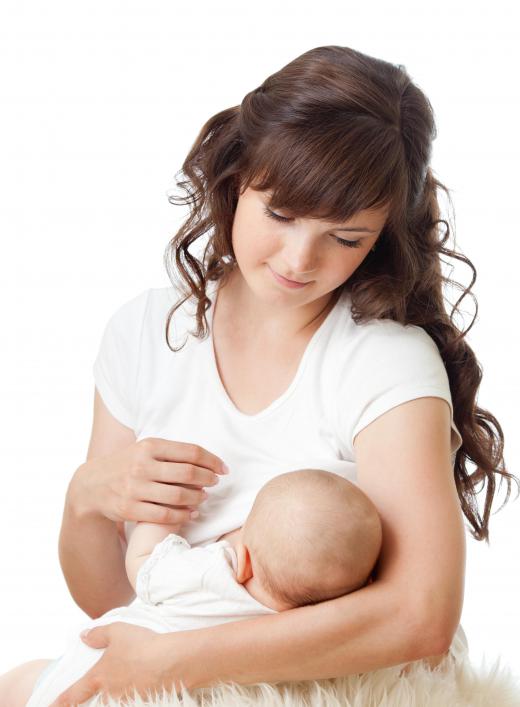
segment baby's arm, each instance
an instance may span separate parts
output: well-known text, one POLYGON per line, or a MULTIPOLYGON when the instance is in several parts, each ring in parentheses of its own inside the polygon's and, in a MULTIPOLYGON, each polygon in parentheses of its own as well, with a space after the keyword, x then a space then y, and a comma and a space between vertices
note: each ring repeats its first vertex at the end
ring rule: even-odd
POLYGON ((132 586, 136 591, 136 581, 138 572, 141 566, 153 551, 154 547, 171 533, 179 534, 181 527, 179 524, 163 524, 143 522, 138 522, 129 540, 125 558, 125 563, 127 575, 132 586))

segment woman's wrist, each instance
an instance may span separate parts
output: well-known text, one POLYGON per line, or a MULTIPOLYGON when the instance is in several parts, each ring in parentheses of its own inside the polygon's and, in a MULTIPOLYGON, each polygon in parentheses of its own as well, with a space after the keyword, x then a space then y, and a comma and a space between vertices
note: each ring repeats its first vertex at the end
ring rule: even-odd
POLYGON ((95 494, 90 493, 86 481, 86 474, 88 474, 88 470, 85 463, 80 465, 73 475, 69 483, 65 498, 65 505, 69 512, 79 519, 91 517, 96 518, 104 517, 100 511, 94 506, 95 494))
POLYGON ((200 656, 205 656, 208 651, 207 637, 204 628, 180 632, 168 632, 157 634, 154 638, 154 664, 163 676, 163 685, 170 691, 174 685, 178 690, 180 686, 177 679, 181 675, 184 687, 189 690, 205 687, 219 682, 219 677, 211 671, 211 664, 206 661, 199 662, 200 656))
POLYGON ((92 487, 91 475, 92 467, 86 469, 82 466, 77 469, 69 483, 65 496, 62 523, 59 539, 59 557, 62 570, 71 595, 80 608, 92 618, 98 617, 114 607, 126 605, 133 599, 135 595, 126 575, 124 557, 116 523, 106 516, 98 509, 91 506, 97 495, 92 487))

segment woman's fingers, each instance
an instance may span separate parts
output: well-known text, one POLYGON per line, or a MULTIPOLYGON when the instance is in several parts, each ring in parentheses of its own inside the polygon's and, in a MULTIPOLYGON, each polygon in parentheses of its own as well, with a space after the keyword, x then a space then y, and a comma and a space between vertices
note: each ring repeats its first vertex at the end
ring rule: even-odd
POLYGON ((80 468, 75 487, 80 495, 82 507, 100 514, 113 521, 140 521, 181 524, 189 520, 189 511, 182 506, 199 506, 205 499, 201 488, 215 485, 223 471, 223 463, 217 456, 197 445, 158 438, 144 438, 124 449, 110 455, 89 460, 80 468), (170 506, 182 507, 176 509, 170 506))
POLYGON ((128 511, 126 516, 129 521, 140 522, 147 522, 165 524, 184 524, 191 520, 192 509, 188 508, 173 508, 161 504, 142 502, 139 501, 132 504, 128 511))
POLYGON ((136 443, 149 451, 151 456, 159 461, 175 462, 181 459, 186 463, 207 469, 216 474, 224 473, 224 462, 218 457, 199 445, 174 441, 161 438, 148 437, 143 439, 136 443))
POLYGON ((207 494, 204 490, 187 488, 183 486, 171 484, 152 482, 140 482, 136 487, 136 497, 146 502, 152 502, 164 505, 184 506, 191 505, 197 505, 206 500, 207 494))
POLYGON ((88 677, 82 677, 81 679, 65 692, 62 693, 49 707, 71 707, 71 705, 75 705, 82 704, 98 693, 98 687, 90 682, 88 677))
POLYGON ((157 482, 172 484, 182 484, 194 487, 215 486, 219 481, 219 475, 214 473, 210 470, 190 463, 155 461, 150 465, 151 473, 150 479, 157 482))

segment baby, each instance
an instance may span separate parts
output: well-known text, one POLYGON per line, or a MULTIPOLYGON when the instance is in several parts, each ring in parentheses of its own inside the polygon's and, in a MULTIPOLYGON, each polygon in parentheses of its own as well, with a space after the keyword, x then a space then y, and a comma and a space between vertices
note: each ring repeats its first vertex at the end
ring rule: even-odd
MULTIPOLYGON (((38 679, 27 704, 23 699, 13 701, 13 688, 10 684, 10 707, 46 707, 90 669, 102 656, 104 649, 93 649, 82 642, 78 633, 84 628, 120 621, 136 624, 160 632, 182 631, 274 613, 335 598, 357 590, 369 582, 381 548, 382 536, 381 522, 374 504, 358 487, 337 474, 317 469, 303 469, 277 475, 260 489, 244 525, 203 547, 192 547, 178 534, 180 526, 138 523, 129 541, 125 561, 129 579, 136 592, 136 598, 130 605, 114 609, 77 627, 71 632, 65 654, 45 668, 38 679)), ((0 705, 5 701, 0 677, 0 705)))

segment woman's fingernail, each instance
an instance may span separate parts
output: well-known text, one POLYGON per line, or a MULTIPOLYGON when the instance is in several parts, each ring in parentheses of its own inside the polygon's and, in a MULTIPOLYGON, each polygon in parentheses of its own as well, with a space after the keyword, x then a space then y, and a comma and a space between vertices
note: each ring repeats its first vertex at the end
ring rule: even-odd
POLYGON ((190 518, 197 518, 199 516, 199 512, 198 511, 194 511, 190 513, 190 518))
POLYGON ((91 629, 86 629, 82 631, 81 630, 80 636, 82 639, 86 638, 90 630, 91 629))
POLYGON ((229 467, 225 464, 223 462, 222 467, 222 471, 224 474, 228 474, 230 470, 229 471, 229 467))

